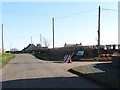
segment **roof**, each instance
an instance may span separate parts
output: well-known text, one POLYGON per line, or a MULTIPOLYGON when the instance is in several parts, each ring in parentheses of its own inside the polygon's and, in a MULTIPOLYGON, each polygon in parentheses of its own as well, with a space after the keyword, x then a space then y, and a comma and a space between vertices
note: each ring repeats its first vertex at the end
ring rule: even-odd
POLYGON ((27 47, 22 50, 23 51, 28 51, 33 50, 36 46, 33 44, 29 44, 27 47))
MULTIPOLYGON (((22 50, 22 51, 26 51, 37 50, 41 50, 41 47, 36 46, 33 44, 29 44, 29 45, 22 50)), ((48 49, 48 47, 42 47, 42 49, 48 49)))
POLYGON ((81 42, 80 44, 67 44, 65 43, 64 47, 75 47, 82 46, 81 42))

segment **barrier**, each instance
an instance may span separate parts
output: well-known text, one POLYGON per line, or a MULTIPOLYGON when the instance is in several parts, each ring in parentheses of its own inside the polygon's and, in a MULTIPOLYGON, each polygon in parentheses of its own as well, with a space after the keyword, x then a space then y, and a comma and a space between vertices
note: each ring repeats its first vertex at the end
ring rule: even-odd
POLYGON ((65 61, 63 62, 66 62, 68 57, 68 55, 65 55, 63 60, 65 61))
POLYGON ((98 59, 98 61, 112 61, 112 54, 99 54, 98 59))
POLYGON ((74 54, 73 52, 71 55, 65 55, 63 59, 63 61, 68 63, 72 63, 72 58, 74 54))
POLYGON ((71 56, 70 54, 67 59, 67 63, 72 63, 71 56))

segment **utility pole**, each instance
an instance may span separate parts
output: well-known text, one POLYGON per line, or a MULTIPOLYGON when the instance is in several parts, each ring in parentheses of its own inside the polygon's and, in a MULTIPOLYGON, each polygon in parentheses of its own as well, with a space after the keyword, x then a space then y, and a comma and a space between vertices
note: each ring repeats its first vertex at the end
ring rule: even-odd
POLYGON ((52 18, 52 22, 53 34, 53 50, 54 48, 54 18, 52 18))
POLYGON ((98 56, 100 53, 100 5, 99 7, 98 10, 99 8, 98 13, 98 56))
POLYGON ((42 49, 42 44, 41 35, 40 33, 40 41, 41 47, 42 49))
POLYGON ((10 49, 9 54, 11 51, 11 45, 12 43, 10 41, 10 49))
POLYGON ((31 45, 32 43, 32 35, 31 37, 31 45))
POLYGON ((3 23, 2 26, 2 56, 4 52, 4 44, 3 33, 3 23))
POLYGON ((31 37, 31 51, 32 49, 32 35, 31 37))

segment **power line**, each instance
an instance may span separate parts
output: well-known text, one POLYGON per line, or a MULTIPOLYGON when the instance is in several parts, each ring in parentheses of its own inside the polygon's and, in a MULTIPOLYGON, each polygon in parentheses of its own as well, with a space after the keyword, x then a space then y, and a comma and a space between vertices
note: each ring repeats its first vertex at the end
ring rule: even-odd
POLYGON ((41 31, 41 32, 47 30, 48 28, 51 24, 51 22, 49 22, 41 31))
POLYGON ((109 11, 118 11, 120 10, 111 9, 107 9, 103 8, 102 10, 109 11))
POLYGON ((59 19, 64 18, 75 16, 85 13, 90 12, 98 9, 90 9, 92 10, 87 10, 76 13, 74 13, 67 15, 55 17, 55 18, 59 19))

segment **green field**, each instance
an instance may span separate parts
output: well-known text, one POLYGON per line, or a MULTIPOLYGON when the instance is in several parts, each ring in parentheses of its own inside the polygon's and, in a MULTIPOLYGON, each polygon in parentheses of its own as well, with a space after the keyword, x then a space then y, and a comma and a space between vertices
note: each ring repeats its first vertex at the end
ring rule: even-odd
POLYGON ((4 66, 9 60, 15 57, 15 55, 13 54, 7 53, 2 54, 4 55, 0 54, 0 68, 4 66))

